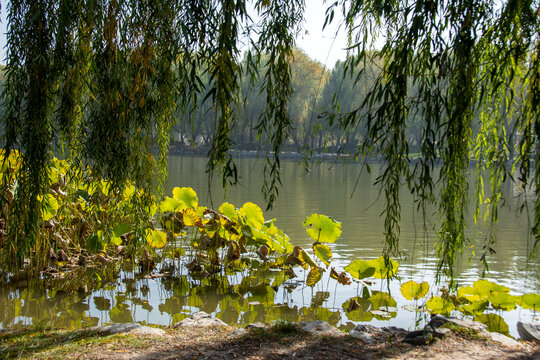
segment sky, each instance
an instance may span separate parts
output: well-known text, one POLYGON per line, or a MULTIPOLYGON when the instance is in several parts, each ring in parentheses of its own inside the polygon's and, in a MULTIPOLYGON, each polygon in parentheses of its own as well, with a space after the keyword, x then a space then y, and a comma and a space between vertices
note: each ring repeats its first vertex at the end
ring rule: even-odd
MULTIPOLYGON (((342 25, 343 19, 340 15, 340 11, 336 11, 334 19, 332 23, 322 30, 324 24, 327 5, 333 1, 327 0, 306 0, 305 13, 305 22, 304 26, 305 30, 297 39, 297 46, 306 52, 311 58, 315 59, 330 69, 334 66, 335 62, 339 59, 343 60, 346 55, 346 35, 342 25), (336 38, 336 32, 340 30, 336 38)), ((6 48, 6 13, 8 1, 1 1, 2 7, 1 12, 0 35, 0 63, 5 64, 6 48)))

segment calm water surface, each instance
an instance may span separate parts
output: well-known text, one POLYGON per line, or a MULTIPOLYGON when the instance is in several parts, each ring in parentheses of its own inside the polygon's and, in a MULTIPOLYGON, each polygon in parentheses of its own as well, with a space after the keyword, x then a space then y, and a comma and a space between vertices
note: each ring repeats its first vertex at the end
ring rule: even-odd
MULTIPOLYGON (((200 309, 213 313, 229 323, 281 320, 293 321, 323 319, 344 329, 350 328, 359 322, 414 328, 429 315, 401 309, 405 305, 415 305, 403 298, 399 290, 400 284, 408 280, 427 281, 434 290, 437 261, 435 248, 437 217, 435 209, 428 209, 426 225, 410 196, 404 189, 401 196, 401 227, 399 279, 388 284, 384 281, 375 281, 371 287, 372 293, 389 292, 398 304, 387 312, 361 312, 347 313, 344 309, 349 299, 361 294, 362 288, 355 284, 349 286, 337 285, 325 278, 313 288, 303 286, 304 274, 288 284, 290 289, 282 288, 275 291, 268 285, 256 283, 258 279, 226 278, 218 284, 206 281, 195 281, 187 277, 185 271, 173 281, 158 279, 139 279, 132 273, 126 272, 90 294, 36 289, 3 290, 0 294, 0 327, 10 327, 34 323, 43 323, 53 326, 75 328, 105 323, 135 321, 168 325, 175 322, 200 309)), ((369 259, 379 257, 383 249, 383 202, 374 183, 378 174, 378 166, 372 166, 371 174, 359 172, 359 165, 324 163, 306 173, 295 161, 282 161, 282 188, 274 208, 265 214, 265 219, 277 218, 276 225, 289 235, 293 244, 309 249, 312 242, 302 225, 305 217, 313 213, 324 214, 342 222, 343 237, 330 246, 333 253, 332 265, 340 271, 354 259, 369 259)), ((508 183, 503 190, 512 209, 504 208, 499 212, 499 222, 492 230, 482 226, 470 226, 467 235, 472 241, 458 262, 458 285, 470 285, 482 275, 484 268, 477 260, 489 231, 495 231, 498 241, 492 246, 496 253, 488 257, 489 271, 485 278, 509 287, 514 295, 540 291, 538 261, 527 259, 533 240, 529 233, 530 224, 526 213, 519 213, 514 210, 523 200, 517 197, 519 190, 508 183)), ((263 160, 247 158, 237 160, 240 184, 227 190, 226 198, 218 178, 208 187, 205 157, 170 157, 169 166, 169 192, 175 186, 189 186, 197 191, 200 205, 217 207, 226 200, 240 208, 247 201, 255 202, 264 208, 264 199, 261 195, 263 160)), ((491 312, 490 321, 506 321, 511 335, 516 336, 515 323, 519 320, 528 321, 537 318, 536 314, 519 308, 509 312, 491 312)))

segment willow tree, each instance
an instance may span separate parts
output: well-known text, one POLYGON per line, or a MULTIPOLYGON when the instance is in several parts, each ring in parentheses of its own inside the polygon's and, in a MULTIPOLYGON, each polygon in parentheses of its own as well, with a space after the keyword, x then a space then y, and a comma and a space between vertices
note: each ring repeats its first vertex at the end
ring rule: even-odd
MULTIPOLYGON (((415 195, 419 208, 425 212, 427 203, 438 204, 441 220, 438 245, 439 265, 453 280, 453 265, 465 242, 465 214, 469 200, 467 178, 471 158, 476 159, 476 202, 477 216, 481 205, 489 204, 490 221, 497 222, 497 208, 502 202, 501 183, 509 177, 535 193, 534 225, 532 229, 538 246, 540 239, 540 142, 539 99, 540 11, 538 2, 517 0, 505 1, 462 0, 456 1, 421 0, 417 1, 343 1, 335 2, 328 12, 327 19, 331 20, 334 11, 341 10, 345 16, 352 52, 349 69, 376 59, 385 62, 380 74, 359 108, 347 113, 329 117, 343 129, 361 125, 367 127, 367 135, 360 144, 357 155, 378 154, 382 156, 384 169, 378 180, 386 201, 384 229, 387 255, 398 253, 400 211, 399 194, 402 183, 415 195), (420 117, 423 127, 419 160, 412 167, 406 135, 407 120, 410 115, 420 117), (486 172, 490 175, 489 189, 484 190, 481 175, 486 172), (433 194, 437 180, 441 189, 439 199, 433 194), (378 50, 372 51, 377 40, 384 44, 378 50), (440 175, 435 176, 434 169, 440 163, 440 175), (480 131, 473 133, 474 124, 480 124, 480 131)), ((489 236, 480 259, 485 261, 495 237, 489 236)), ((363 82, 364 73, 356 73, 356 82, 363 82)))
MULTIPOLYGON (((46 168, 56 150, 71 158, 74 173, 89 166, 93 173, 110 180, 119 187, 128 178, 149 194, 163 188, 169 131, 174 121, 173 113, 191 110, 201 96, 215 107, 214 132, 208 158, 208 172, 221 171, 224 185, 236 178, 236 169, 228 151, 231 146, 230 132, 238 117, 241 49, 246 49, 246 73, 257 83, 258 69, 264 69, 261 79, 266 106, 255 127, 270 143, 263 190, 269 206, 277 199, 279 185, 279 150, 292 129, 287 107, 292 94, 291 65, 295 37, 303 22, 304 0, 145 0, 11 0, 7 5, 7 74, 4 95, 6 114, 2 119, 4 150, 19 149, 23 155, 23 167, 15 197, 12 223, 25 226, 9 226, 8 250, 21 260, 36 248, 35 229, 38 219, 38 197, 48 189, 46 168), (209 77, 210 89, 203 94, 200 73, 209 77), (160 151, 156 164, 151 152, 155 147, 160 151)), ((539 188, 538 113, 538 15, 536 3, 524 1, 493 3, 489 1, 376 1, 340 0, 331 5, 327 13, 329 22, 338 8, 345 14, 352 51, 351 69, 365 69, 357 64, 374 56, 385 65, 361 106, 352 112, 329 117, 330 123, 345 129, 363 123, 367 134, 357 154, 381 153, 386 168, 379 180, 386 199, 386 254, 398 252, 400 208, 398 196, 403 179, 418 198, 419 206, 436 201, 441 208, 441 265, 450 269, 464 242, 467 168, 473 148, 479 163, 492 173, 493 208, 499 202, 501 179, 514 174, 505 167, 506 160, 515 160, 519 167, 519 181, 536 183, 536 219, 540 218, 539 188), (418 112, 424 123, 420 162, 411 170, 405 131, 409 112, 418 112), (519 139, 516 159, 509 159, 510 150, 501 113, 516 116, 514 132, 519 139), (440 178, 443 188, 440 200, 435 199, 433 170, 439 158, 443 163, 440 178), (475 117, 481 118, 482 127, 477 148, 470 129, 475 117), (386 42, 380 51, 370 52, 375 37, 380 34, 386 42), (418 90, 413 97, 407 90, 411 81, 418 90)), ((141 205, 151 199, 141 198, 141 205)))

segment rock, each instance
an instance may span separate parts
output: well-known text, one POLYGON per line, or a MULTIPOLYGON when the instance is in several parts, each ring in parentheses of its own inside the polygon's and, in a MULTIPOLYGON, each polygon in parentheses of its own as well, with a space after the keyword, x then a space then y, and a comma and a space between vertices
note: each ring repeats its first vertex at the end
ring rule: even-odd
POLYGON ((517 330, 521 338, 525 341, 536 341, 540 342, 540 323, 529 323, 518 321, 517 326, 517 330))
POLYGON ((208 314, 204 312, 200 311, 192 314, 187 318, 173 325, 173 327, 185 327, 189 326, 194 327, 219 326, 226 326, 228 325, 219 319, 212 317, 208 314))
POLYGON ((360 332, 363 332, 373 334, 378 333, 383 331, 382 329, 373 325, 365 324, 358 324, 355 329, 356 330, 360 332))
POLYGON ((139 323, 116 323, 111 325, 100 327, 94 327, 90 328, 90 330, 99 332, 112 334, 125 333, 143 334, 147 335, 164 336, 167 334, 163 329, 154 328, 138 324, 139 323))
POLYGON ((354 329, 353 329, 349 331, 349 335, 355 338, 359 339, 365 343, 370 344, 375 342, 373 335, 370 334, 366 332, 361 331, 354 329))
POLYGON ((241 337, 246 335, 249 334, 249 330, 248 330, 245 328, 240 328, 235 330, 234 330, 228 334, 227 333, 227 337, 241 337))
POLYGON ((261 322, 257 322, 250 324, 245 327, 247 329, 266 329, 267 327, 267 325, 261 322))
POLYGON ((393 334, 397 336, 405 336, 410 332, 406 330, 405 329, 393 326, 389 326, 387 327, 381 327, 382 331, 387 332, 393 334))
POLYGON ((259 322, 254 323, 250 324, 243 328, 237 329, 231 332, 226 336, 231 337, 239 337, 244 336, 250 333, 251 330, 259 329, 261 330, 265 330, 267 326, 266 325, 266 324, 259 322))
POLYGON ((439 338, 443 338, 444 337, 452 332, 452 330, 448 328, 437 328, 433 329, 428 327, 426 327, 426 331, 427 330, 433 334, 435 336, 439 338))
POLYGON ((432 318, 428 325, 430 327, 434 329, 448 323, 465 328, 473 330, 479 333, 482 332, 487 331, 487 325, 483 324, 484 323, 477 322, 470 320, 466 320, 453 317, 445 317, 437 315, 432 318))
POLYGON ((418 330, 409 332, 403 339, 402 341, 408 343, 412 345, 424 345, 429 343, 433 341, 433 336, 432 332, 428 331, 427 332, 425 328, 424 330, 418 330))
POLYGON ((302 321, 298 324, 299 329, 311 333, 315 335, 334 336, 344 336, 344 333, 332 326, 326 322, 321 320, 313 321, 312 322, 302 321))
POLYGON ((520 347, 522 346, 519 342, 514 339, 502 334, 494 332, 490 332, 486 331, 485 332, 479 333, 479 335, 487 338, 493 341, 501 344, 508 347, 520 347))

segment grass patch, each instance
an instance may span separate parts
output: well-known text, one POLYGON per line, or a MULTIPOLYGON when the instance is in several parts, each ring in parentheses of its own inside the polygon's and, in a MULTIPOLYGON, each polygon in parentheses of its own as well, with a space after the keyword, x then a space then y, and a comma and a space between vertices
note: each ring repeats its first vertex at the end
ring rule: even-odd
POLYGON ((441 326, 441 328, 447 328, 451 330, 457 334, 467 339, 472 340, 487 340, 483 337, 479 336, 478 332, 472 329, 465 327, 460 326, 452 323, 446 323, 441 326))
POLYGON ((152 338, 147 338, 135 336, 130 336, 125 334, 103 335, 95 331, 83 330, 74 331, 58 330, 45 330, 41 328, 30 328, 22 330, 0 334, 0 359, 37 359, 41 358, 54 359, 65 359, 67 353, 71 356, 77 353, 85 352, 89 347, 98 346, 102 346, 114 348, 144 348, 152 342, 152 338))

